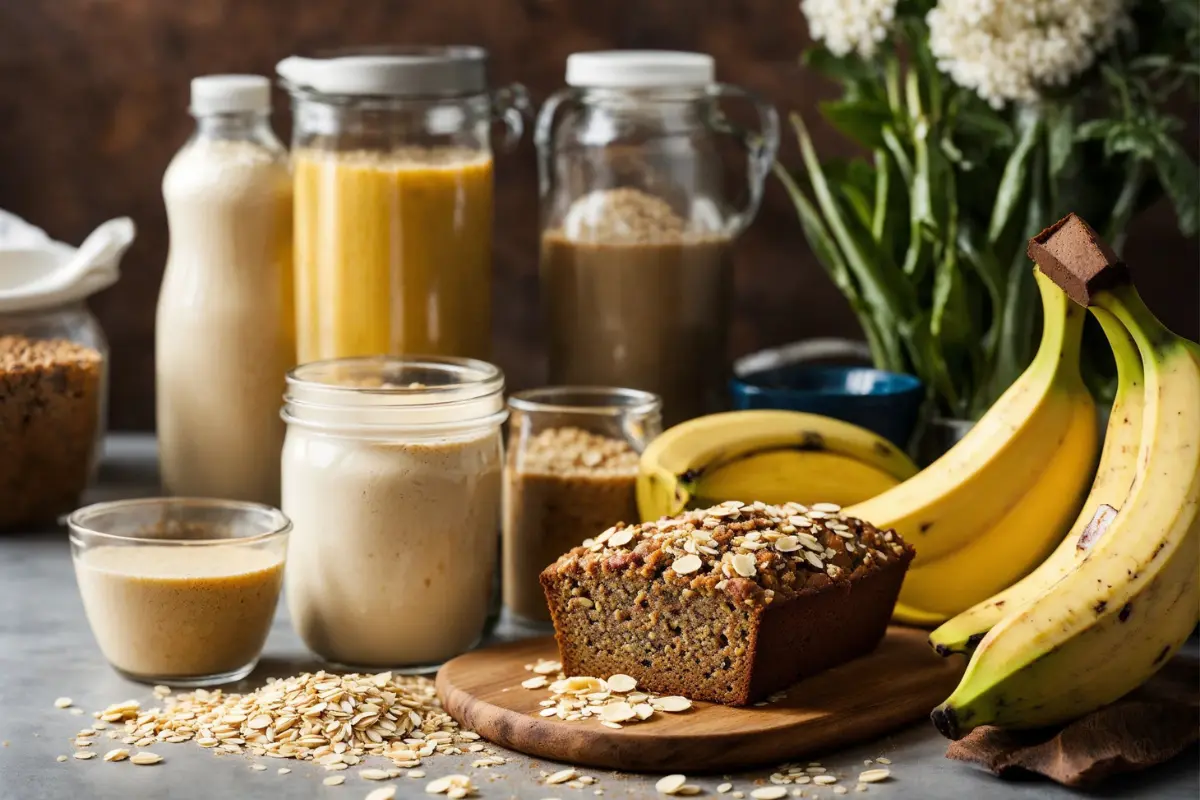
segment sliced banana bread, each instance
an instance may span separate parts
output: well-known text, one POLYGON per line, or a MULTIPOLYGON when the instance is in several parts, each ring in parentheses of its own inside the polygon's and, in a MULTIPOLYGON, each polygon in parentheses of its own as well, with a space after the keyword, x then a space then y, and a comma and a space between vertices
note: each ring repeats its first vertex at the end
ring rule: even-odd
POLYGON ((607 676, 621 672, 632 676, 648 691, 736 705, 752 703, 803 678, 871 651, 882 638, 914 550, 893 531, 880 531, 862 520, 841 516, 839 506, 828 504, 774 506, 733 501, 640 525, 618 525, 566 553, 540 575, 552 617, 564 670, 569 675, 607 676))

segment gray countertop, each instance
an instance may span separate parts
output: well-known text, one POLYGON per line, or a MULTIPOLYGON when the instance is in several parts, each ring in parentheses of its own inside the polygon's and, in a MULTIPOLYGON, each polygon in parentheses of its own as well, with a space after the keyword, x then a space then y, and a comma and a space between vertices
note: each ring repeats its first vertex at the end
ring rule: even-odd
MULTIPOLYGON (((325 788, 320 780, 330 774, 311 764, 265 759, 267 771, 251 771, 250 760, 240 757, 218 758, 192 743, 155 746, 166 761, 150 768, 94 760, 58 763, 55 756, 72 754, 72 735, 92 719, 54 708, 55 697, 67 696, 88 712, 131 697, 152 704, 150 688, 126 681, 108 667, 92 640, 76 590, 64 531, 0 535, 0 800, 63 800, 79 798, 141 798, 266 800, 270 798, 362 798, 379 784, 366 783, 347 770, 345 785, 325 788), (281 776, 275 771, 285 763, 293 772, 281 776)), ((944 759, 946 742, 925 722, 861 746, 816 757, 834 773, 854 777, 866 758, 890 757, 893 780, 872 786, 863 797, 931 800, 1011 798, 1063 799, 1080 794, 1040 780, 1002 781, 973 766, 944 759)), ((473 756, 438 756, 424 761, 427 778, 394 780, 398 798, 423 798, 427 780, 453 772, 471 774, 483 798, 586 798, 603 788, 603 798, 655 797, 653 776, 620 775, 604 770, 581 769, 599 782, 583 790, 541 784, 540 773, 559 766, 515 755, 505 766, 471 770, 473 756)), ((99 485, 88 501, 155 493, 154 441, 148 437, 111 436, 99 485)), ((1171 763, 1130 778, 1113 781, 1091 797, 1196 798, 1200 793, 1196 750, 1171 763)), ((238 689, 254 688, 265 675, 285 676, 318 666, 294 634, 282 604, 258 671, 238 689)), ((735 788, 747 792, 771 772, 767 770, 732 777, 735 788)), ((722 776, 688 776, 711 798, 722 776)), ((836 798, 831 787, 804 786, 806 798, 836 798)))

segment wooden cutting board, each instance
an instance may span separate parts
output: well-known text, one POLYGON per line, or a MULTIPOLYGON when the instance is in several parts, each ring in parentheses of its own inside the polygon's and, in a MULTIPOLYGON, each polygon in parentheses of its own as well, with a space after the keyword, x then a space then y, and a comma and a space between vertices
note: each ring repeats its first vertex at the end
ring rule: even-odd
POLYGON ((656 713, 650 720, 611 730, 595 720, 566 721, 538 716, 539 702, 550 697, 548 689, 526 690, 519 684, 534 674, 523 668, 539 658, 557 659, 555 640, 547 636, 470 652, 445 664, 437 675, 437 690, 447 710, 459 723, 494 743, 526 754, 572 764, 632 771, 725 771, 792 760, 877 737, 900 726, 926 717, 932 708, 952 693, 966 662, 961 656, 942 660, 928 648, 925 631, 893 626, 874 653, 793 685, 783 700, 760 707, 733 708, 707 703, 696 703, 692 710, 679 714, 656 713))

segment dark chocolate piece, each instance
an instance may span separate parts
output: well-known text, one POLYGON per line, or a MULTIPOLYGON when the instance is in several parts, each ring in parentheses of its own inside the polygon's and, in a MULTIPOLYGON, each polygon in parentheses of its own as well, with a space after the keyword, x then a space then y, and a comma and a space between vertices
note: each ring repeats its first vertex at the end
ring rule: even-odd
POLYGON ((1094 294, 1128 280, 1128 272, 1125 264, 1112 249, 1082 218, 1072 212, 1030 240, 1027 252, 1045 274, 1077 303, 1084 306, 1091 305, 1094 294))

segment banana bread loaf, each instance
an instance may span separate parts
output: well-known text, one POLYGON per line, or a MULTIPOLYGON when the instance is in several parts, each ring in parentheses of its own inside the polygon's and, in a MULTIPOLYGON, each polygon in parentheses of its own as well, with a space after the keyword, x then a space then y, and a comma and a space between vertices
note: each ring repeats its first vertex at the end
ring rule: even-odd
POLYGON ((882 638, 914 550, 893 531, 880 531, 863 520, 842 516, 836 504, 772 506, 734 502, 637 525, 618 525, 566 553, 540 574, 566 675, 632 675, 645 690, 734 705, 750 704, 807 676, 870 652, 882 638))

